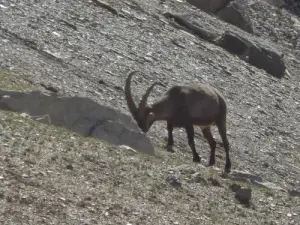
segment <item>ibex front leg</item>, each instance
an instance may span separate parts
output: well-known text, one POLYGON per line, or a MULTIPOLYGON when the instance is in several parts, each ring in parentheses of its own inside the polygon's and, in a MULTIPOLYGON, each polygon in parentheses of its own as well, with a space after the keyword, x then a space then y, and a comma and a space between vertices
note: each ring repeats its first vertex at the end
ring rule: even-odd
POLYGON ((193 161, 199 163, 201 160, 201 158, 196 151, 195 147, 194 138, 194 128, 192 124, 190 125, 188 125, 185 127, 187 135, 188 141, 188 143, 192 151, 193 155, 193 161))
POLYGON ((167 122, 168 137, 167 150, 167 151, 172 152, 173 152, 173 147, 174 143, 173 136, 173 125, 169 122, 167 122))

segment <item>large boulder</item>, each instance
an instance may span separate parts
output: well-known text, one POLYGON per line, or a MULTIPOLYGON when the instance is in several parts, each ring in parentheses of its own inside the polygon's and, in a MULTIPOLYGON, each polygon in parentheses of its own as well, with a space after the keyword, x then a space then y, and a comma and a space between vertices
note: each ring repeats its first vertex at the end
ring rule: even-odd
POLYGON ((261 44, 247 39, 239 35, 232 32, 226 31, 217 42, 218 45, 230 52, 237 55, 242 59, 246 61, 252 65, 258 68, 263 69, 267 72, 275 77, 280 78, 284 77, 286 67, 283 58, 283 54, 278 51, 279 50, 274 49, 269 46, 265 46, 261 44))
POLYGON ((278 7, 280 7, 284 6, 285 2, 284 0, 263 0, 266 2, 271 5, 278 7))
POLYGON ((300 16, 300 1, 298 0, 284 0, 284 5, 282 7, 289 11, 298 16, 300 16))
POLYGON ((0 90, 0 109, 13 111, 27 114, 38 121, 64 127, 85 136, 89 136, 101 139, 116 145, 127 145, 138 151, 150 154, 154 154, 154 148, 150 141, 145 134, 141 132, 136 124, 131 117, 112 108, 100 105, 93 101, 87 98, 77 97, 70 97, 54 95, 49 95, 36 91, 26 92, 0 90))
POLYGON ((283 59, 283 54, 280 53, 275 50, 265 48, 265 47, 257 45, 252 45, 249 47, 248 54, 248 62, 258 68, 263 69, 267 72, 275 77, 280 78, 282 78, 284 75, 286 67, 284 62, 283 59))
POLYGON ((203 10, 204 11, 208 13, 215 13, 220 9, 226 6, 230 0, 187 0, 187 2, 196 7, 203 10))
POLYGON ((236 26, 245 31, 250 32, 248 33, 253 33, 253 29, 251 20, 250 19, 247 15, 247 13, 246 6, 239 1, 234 1, 232 2, 224 8, 217 12, 217 16, 224 21, 236 26))
POLYGON ((173 18, 172 19, 183 28, 189 32, 193 33, 194 34, 200 38, 205 40, 211 42, 216 38, 219 36, 218 31, 211 26, 208 26, 200 23, 202 21, 194 20, 191 15, 182 15, 174 14, 167 12, 163 14, 165 15, 164 16, 169 19, 173 18))

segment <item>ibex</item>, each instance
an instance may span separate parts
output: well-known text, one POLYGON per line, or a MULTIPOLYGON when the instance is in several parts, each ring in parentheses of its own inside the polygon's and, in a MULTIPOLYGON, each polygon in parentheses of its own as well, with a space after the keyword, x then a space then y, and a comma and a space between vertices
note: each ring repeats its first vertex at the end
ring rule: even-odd
POLYGON ((162 98, 151 105, 151 106, 147 104, 147 100, 151 91, 155 85, 164 85, 159 82, 154 82, 146 91, 137 107, 133 100, 131 92, 131 82, 132 76, 138 71, 131 71, 126 79, 125 90, 125 95, 128 107, 141 130, 146 133, 155 121, 167 121, 168 138, 167 145, 168 149, 172 148, 174 143, 173 136, 173 127, 184 127, 186 131, 189 145, 193 154, 193 162, 200 162, 201 158, 196 151, 194 140, 194 126, 200 126, 203 134, 210 146, 211 152, 209 162, 209 166, 215 165, 215 155, 216 143, 209 128, 213 125, 216 125, 223 142, 226 154, 225 172, 229 173, 231 169, 231 163, 229 155, 229 144, 226 133, 226 117, 227 109, 225 100, 221 93, 213 87, 206 84, 200 83, 198 85, 188 86, 183 86, 177 85, 172 87, 164 94, 162 98))

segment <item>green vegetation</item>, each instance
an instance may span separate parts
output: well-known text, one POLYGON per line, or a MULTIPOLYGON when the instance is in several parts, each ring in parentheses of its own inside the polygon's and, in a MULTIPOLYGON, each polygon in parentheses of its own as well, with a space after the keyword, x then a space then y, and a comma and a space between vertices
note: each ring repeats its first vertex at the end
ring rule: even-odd
POLYGON ((5 69, 1 68, 0 69, 0 89, 9 90, 15 90, 22 91, 35 90, 36 88, 27 82, 15 76, 16 75, 11 74, 11 72, 5 69))

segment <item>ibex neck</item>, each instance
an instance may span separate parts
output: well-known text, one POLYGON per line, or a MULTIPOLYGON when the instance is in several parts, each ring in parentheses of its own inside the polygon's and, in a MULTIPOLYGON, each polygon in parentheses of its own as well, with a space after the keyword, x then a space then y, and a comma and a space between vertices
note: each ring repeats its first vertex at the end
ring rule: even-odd
POLYGON ((170 108, 167 101, 163 99, 164 100, 158 101, 152 104, 150 108, 151 112, 153 112, 155 116, 155 120, 157 121, 161 120, 165 120, 170 116, 169 113, 170 108))

